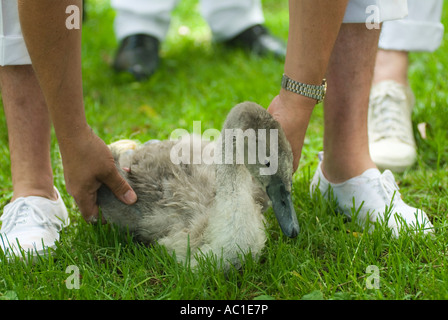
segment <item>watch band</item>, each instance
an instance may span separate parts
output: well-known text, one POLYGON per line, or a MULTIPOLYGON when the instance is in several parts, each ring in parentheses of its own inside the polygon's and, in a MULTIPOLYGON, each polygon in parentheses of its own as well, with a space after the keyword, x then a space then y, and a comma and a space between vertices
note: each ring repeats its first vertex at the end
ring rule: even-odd
POLYGON ((325 78, 321 85, 314 85, 304 84, 291 79, 287 75, 283 74, 281 85, 282 88, 289 91, 308 97, 314 99, 319 103, 323 101, 325 96, 327 86, 325 78))

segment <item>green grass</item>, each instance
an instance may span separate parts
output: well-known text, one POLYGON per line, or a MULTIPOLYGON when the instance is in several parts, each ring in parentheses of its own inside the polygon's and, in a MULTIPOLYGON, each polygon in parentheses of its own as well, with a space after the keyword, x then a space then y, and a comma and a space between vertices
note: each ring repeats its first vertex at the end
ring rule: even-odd
MULTIPOLYGON (((227 275, 220 272, 215 261, 202 261, 197 272, 192 272, 188 266, 176 263, 173 256, 160 246, 147 248, 133 242, 130 236, 119 232, 109 225, 100 226, 85 224, 71 197, 65 191, 62 168, 56 143, 53 139, 52 158, 56 185, 61 191, 70 213, 71 223, 63 232, 54 258, 43 258, 35 263, 7 262, 0 258, 0 299, 300 299, 448 299, 447 245, 448 179, 447 167, 448 151, 448 116, 447 41, 435 54, 423 53, 411 55, 410 80, 417 98, 417 105, 413 116, 414 124, 427 122, 427 138, 423 139, 415 129, 419 149, 418 164, 404 173, 395 175, 406 203, 424 208, 438 231, 433 238, 404 235, 395 240, 385 228, 378 228, 371 234, 361 232, 360 228, 336 214, 334 204, 328 204, 319 197, 310 198, 308 191, 310 178, 317 164, 316 153, 322 149, 322 107, 317 106, 312 117, 300 167, 294 178, 294 201, 301 228, 299 236, 293 240, 283 237, 271 211, 268 212, 268 240, 260 261, 248 260, 241 270, 231 270, 227 275), (371 279, 366 267, 374 265, 379 269, 380 289, 367 289, 367 282, 371 279), (72 273, 65 273, 69 265, 79 268, 79 289, 68 289, 66 284, 72 283, 72 273)), ((239 50, 230 50, 212 42, 209 29, 198 13, 196 1, 182 1, 174 14, 168 39, 162 46, 162 63, 158 72, 147 82, 137 83, 128 75, 116 75, 110 68, 116 45, 113 30, 113 12, 106 1, 89 0, 88 15, 83 34, 83 68, 86 109, 88 120, 94 131, 108 143, 121 138, 133 138, 142 141, 155 138, 166 139, 175 128, 192 129, 193 121, 202 121, 202 130, 220 127, 231 106, 245 100, 252 100, 266 107, 278 92, 283 66, 281 61, 251 56, 239 50), (181 37, 178 32, 179 26, 187 26, 191 32, 181 37)), ((287 39, 287 1, 265 0, 264 5, 266 23, 273 33, 287 39)), ((12 194, 6 128, 0 131, 0 208, 7 204, 12 194)), ((448 24, 448 10, 444 11, 443 23, 448 24)), ((3 129, 5 120, 1 113, 0 122, 3 129)))

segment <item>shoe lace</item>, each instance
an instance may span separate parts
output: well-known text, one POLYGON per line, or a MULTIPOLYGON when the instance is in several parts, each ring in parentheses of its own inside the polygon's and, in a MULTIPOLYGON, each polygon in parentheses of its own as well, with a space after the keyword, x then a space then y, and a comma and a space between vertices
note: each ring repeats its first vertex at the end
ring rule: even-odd
POLYGON ((408 144, 412 144, 412 133, 412 129, 409 125, 408 110, 403 110, 407 97, 401 86, 391 84, 387 86, 384 86, 379 94, 371 96, 369 111, 370 124, 369 133, 373 141, 378 141, 387 138, 396 138, 408 144))
POLYGON ((399 188, 395 180, 393 173, 389 170, 385 170, 380 176, 379 178, 380 184, 379 184, 383 192, 387 195, 387 199, 386 200, 391 202, 391 205, 397 201, 401 198, 401 195, 399 191, 399 188))
POLYGON ((10 210, 4 212, 0 219, 2 222, 2 233, 8 233, 18 225, 22 225, 26 223, 31 219, 35 221, 38 225, 55 225, 57 229, 61 227, 57 224, 53 224, 51 220, 47 216, 37 205, 30 201, 23 199, 23 201, 14 201, 11 205, 10 210))

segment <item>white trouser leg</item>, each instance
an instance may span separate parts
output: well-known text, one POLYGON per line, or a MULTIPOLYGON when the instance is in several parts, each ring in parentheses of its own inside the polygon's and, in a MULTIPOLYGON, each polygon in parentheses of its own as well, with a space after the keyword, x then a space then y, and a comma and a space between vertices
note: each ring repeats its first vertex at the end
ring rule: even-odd
POLYGON ((346 23, 366 23, 369 19, 373 12, 377 12, 379 15, 375 17, 379 20, 377 21, 373 21, 379 23, 385 21, 405 18, 408 12, 407 0, 350 0, 347 7, 343 22, 346 23))
POLYGON ((440 45, 443 37, 444 27, 441 21, 443 0, 408 0, 409 14, 405 19, 394 21, 388 21, 383 24, 379 43, 379 47, 386 50, 411 51, 426 51, 431 52, 437 49, 440 45))
POLYGON ((17 0, 1 0, 0 3, 0 66, 11 65, 21 65, 32 64, 23 38, 19 21, 17 4, 17 0))
POLYGON ((171 19, 171 13, 177 4, 179 0, 111 0, 111 5, 117 12, 114 24, 115 31, 117 39, 121 40, 127 36, 140 33, 152 35, 162 41, 165 39, 168 31, 171 19))
POLYGON ((245 30, 246 29, 255 25, 264 23, 264 19, 262 7, 260 0, 201 0, 201 13, 202 15, 209 25, 213 34, 214 40, 219 41, 223 41, 229 39, 245 30))

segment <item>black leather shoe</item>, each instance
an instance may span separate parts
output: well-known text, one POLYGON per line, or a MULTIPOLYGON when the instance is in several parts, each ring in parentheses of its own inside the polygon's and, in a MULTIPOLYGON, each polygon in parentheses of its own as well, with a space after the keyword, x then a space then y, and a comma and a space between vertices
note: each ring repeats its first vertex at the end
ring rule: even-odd
POLYGON ((142 81, 147 79, 157 70, 159 63, 159 40, 152 36, 144 34, 134 34, 123 39, 116 54, 116 55, 113 65, 114 69, 118 72, 128 72, 134 75, 137 81, 142 81))
POLYGON ((266 55, 271 54, 280 59, 284 59, 286 55, 286 43, 280 39, 275 37, 270 34, 267 28, 261 25, 256 25, 252 27, 247 29, 231 39, 224 42, 227 45, 235 47, 240 47, 258 55, 266 55))

